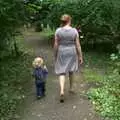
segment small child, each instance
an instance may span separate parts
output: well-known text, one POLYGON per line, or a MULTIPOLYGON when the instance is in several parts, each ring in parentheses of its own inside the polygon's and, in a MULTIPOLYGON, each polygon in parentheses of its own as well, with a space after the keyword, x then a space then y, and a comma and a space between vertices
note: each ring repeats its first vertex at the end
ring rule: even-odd
POLYGON ((45 96, 45 90, 46 78, 48 74, 48 71, 46 65, 44 65, 44 61, 43 60, 41 57, 38 57, 34 59, 33 64, 34 70, 33 71, 33 75, 35 79, 36 90, 36 94, 38 99, 44 96, 45 96))

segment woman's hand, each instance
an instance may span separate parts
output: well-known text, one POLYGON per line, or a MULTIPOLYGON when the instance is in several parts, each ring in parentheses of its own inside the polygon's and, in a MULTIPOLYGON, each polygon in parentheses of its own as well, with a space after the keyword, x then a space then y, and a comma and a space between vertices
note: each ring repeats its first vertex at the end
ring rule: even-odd
POLYGON ((81 57, 79 57, 79 63, 82 64, 83 64, 83 58, 81 57))

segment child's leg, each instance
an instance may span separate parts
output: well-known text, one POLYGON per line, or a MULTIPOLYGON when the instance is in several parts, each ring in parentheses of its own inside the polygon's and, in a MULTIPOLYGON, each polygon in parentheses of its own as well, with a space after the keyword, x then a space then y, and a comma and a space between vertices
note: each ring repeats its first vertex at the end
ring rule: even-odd
POLYGON ((36 95, 37 97, 40 96, 40 92, 39 94, 40 89, 39 91, 39 86, 36 85, 36 95))
POLYGON ((43 96, 45 96, 46 88, 45 89, 46 84, 47 83, 43 82, 43 96))
POLYGON ((41 84, 39 80, 36 80, 35 84, 36 82, 36 93, 37 97, 43 96, 42 95, 42 89, 40 88, 42 88, 41 84))
POLYGON ((39 85, 39 96, 41 96, 42 98, 43 94, 43 83, 42 81, 39 85))

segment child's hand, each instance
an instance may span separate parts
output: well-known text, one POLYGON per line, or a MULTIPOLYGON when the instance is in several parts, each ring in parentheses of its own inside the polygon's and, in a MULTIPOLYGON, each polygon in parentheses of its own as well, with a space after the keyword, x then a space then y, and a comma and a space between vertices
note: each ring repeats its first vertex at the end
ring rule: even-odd
POLYGON ((44 64, 43 68, 47 70, 46 64, 45 66, 44 64))
POLYGON ((45 64, 43 67, 44 70, 43 70, 45 77, 46 77, 48 73, 48 70, 45 64))

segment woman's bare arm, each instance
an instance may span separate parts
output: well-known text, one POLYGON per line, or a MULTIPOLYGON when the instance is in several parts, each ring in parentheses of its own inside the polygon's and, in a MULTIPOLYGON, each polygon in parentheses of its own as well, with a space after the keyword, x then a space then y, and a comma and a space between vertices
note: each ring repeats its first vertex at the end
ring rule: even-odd
POLYGON ((55 35, 54 46, 55 59, 56 59, 58 50, 58 39, 57 35, 55 35))
POLYGON ((77 35, 76 40, 76 46, 78 57, 80 61, 81 65, 83 62, 83 60, 81 47, 79 37, 79 35, 77 35))

